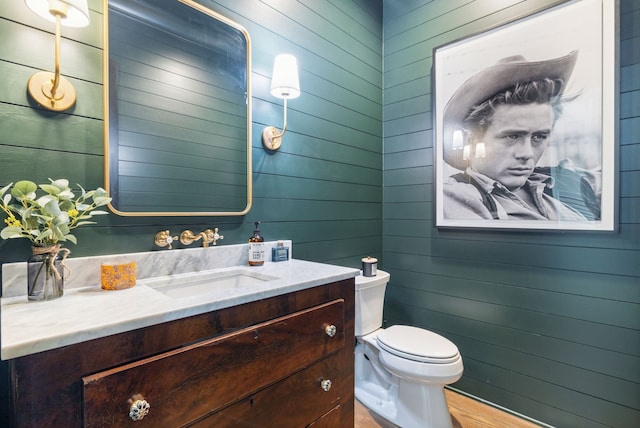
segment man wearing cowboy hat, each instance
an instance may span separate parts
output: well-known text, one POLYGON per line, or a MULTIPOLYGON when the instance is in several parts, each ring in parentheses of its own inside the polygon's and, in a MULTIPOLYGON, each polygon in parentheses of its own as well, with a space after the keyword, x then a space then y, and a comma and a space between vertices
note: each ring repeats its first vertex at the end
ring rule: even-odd
POLYGON ((444 130, 443 155, 445 162, 462 172, 453 175, 445 180, 443 187, 444 203, 444 217, 450 219, 539 220, 568 220, 577 221, 586 219, 580 212, 550 195, 554 182, 553 177, 534 171, 550 140, 553 127, 562 110, 563 93, 576 62, 578 52, 574 51, 565 56, 544 61, 530 62, 519 56, 506 58, 474 75, 458 88, 445 107, 443 119, 444 130))

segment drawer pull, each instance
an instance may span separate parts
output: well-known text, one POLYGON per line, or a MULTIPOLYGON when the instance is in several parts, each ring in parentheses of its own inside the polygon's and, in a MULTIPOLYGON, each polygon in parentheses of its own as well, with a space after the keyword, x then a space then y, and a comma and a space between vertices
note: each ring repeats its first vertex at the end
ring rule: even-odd
POLYGON ((128 400, 132 403, 129 412, 129 417, 134 421, 138 421, 143 419, 149 412, 150 408, 150 404, 145 400, 140 397, 139 399, 134 399, 128 400))
POLYGON ((326 392, 328 392, 331 388, 332 384, 331 380, 327 379, 320 381, 321 388, 326 392))
POLYGON ((335 325, 327 325, 325 328, 325 333, 330 337, 334 337, 337 331, 337 329, 335 325))

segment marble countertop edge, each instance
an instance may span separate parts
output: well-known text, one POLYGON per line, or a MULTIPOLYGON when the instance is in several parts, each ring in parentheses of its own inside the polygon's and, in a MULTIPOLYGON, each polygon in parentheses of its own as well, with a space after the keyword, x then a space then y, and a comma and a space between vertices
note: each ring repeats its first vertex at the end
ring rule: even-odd
POLYGON ((25 296, 2 298, 2 340, 1 359, 6 360, 146 327, 280 295, 354 277, 360 273, 357 269, 299 260, 290 260, 285 262, 269 263, 259 267, 241 266, 279 279, 248 287, 243 287, 232 291, 222 291, 203 299, 203 295, 181 298, 169 297, 143 283, 126 290, 102 290, 99 285, 77 288, 67 291, 62 298, 48 302, 28 302, 25 296))

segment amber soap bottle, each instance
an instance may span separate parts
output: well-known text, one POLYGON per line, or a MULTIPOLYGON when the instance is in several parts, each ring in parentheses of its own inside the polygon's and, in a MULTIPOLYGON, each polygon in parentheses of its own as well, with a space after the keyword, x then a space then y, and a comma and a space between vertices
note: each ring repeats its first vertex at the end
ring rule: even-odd
POLYGON ((265 258, 264 239, 260 233, 259 227, 260 221, 255 222, 255 228, 252 236, 248 239, 249 245, 249 257, 248 262, 250 266, 260 266, 264 264, 265 258))

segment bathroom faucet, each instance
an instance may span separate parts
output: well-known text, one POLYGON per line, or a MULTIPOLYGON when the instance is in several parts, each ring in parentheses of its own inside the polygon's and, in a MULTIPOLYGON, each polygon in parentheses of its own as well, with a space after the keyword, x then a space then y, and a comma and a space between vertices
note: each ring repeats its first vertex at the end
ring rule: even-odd
POLYGON ((191 230, 187 230, 183 231, 180 235, 180 242, 184 245, 191 245, 195 241, 202 240, 202 246, 206 248, 212 243, 214 246, 217 245, 217 240, 224 239, 224 236, 218 233, 218 228, 212 229, 207 229, 195 235, 191 230))

